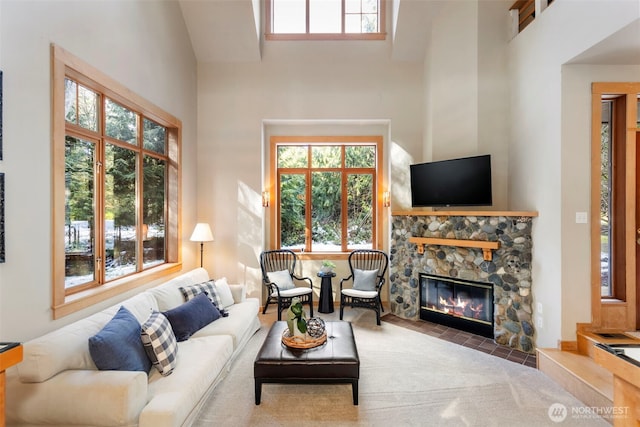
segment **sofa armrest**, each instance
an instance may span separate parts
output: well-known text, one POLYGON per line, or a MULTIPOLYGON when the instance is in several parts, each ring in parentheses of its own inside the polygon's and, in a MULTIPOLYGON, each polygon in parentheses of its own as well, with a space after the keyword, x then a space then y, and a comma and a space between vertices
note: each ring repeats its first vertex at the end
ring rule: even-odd
POLYGON ((235 304, 240 303, 245 301, 246 299, 246 285, 242 284, 229 284, 229 287, 231 291, 234 301, 235 304))
POLYGON ((22 383, 16 375, 7 382, 6 416, 9 424, 97 425, 135 425, 142 410, 147 402, 148 375, 144 372, 83 370, 68 370, 60 373, 46 381, 39 383, 22 383))

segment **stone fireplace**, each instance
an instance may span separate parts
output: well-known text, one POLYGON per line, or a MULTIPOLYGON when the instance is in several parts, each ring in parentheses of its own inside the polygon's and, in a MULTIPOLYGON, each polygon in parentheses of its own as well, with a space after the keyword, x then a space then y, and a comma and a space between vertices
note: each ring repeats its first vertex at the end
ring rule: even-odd
MULTIPOLYGON (((451 212, 439 211, 427 212, 393 212, 390 248, 389 282, 391 312, 400 317, 418 321, 421 317, 421 302, 427 302, 420 293, 421 275, 425 275, 479 283, 492 288, 492 325, 482 335, 493 337, 496 343, 528 353, 535 353, 535 334, 533 315, 531 264, 532 258, 532 218, 537 214, 529 212, 451 212)), ((452 316, 445 313, 435 314, 450 320, 452 316)), ((442 306, 434 311, 444 311, 442 306)))

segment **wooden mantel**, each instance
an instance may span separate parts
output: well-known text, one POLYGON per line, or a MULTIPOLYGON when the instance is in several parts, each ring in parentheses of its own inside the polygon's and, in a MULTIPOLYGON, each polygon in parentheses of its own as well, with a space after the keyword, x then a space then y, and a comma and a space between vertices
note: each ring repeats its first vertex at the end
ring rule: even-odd
POLYGON ((481 248, 483 252, 483 257, 485 261, 492 261, 492 250, 497 250, 499 247, 499 241, 487 241, 469 240, 455 239, 439 238, 417 237, 411 237, 407 240, 418 245, 418 254, 424 254, 424 245, 456 246, 454 247, 466 247, 481 248))
POLYGON ((406 210, 392 211, 391 215, 394 216, 493 216, 516 217, 538 217, 538 211, 471 211, 439 210, 430 210, 414 209, 412 210, 406 210))

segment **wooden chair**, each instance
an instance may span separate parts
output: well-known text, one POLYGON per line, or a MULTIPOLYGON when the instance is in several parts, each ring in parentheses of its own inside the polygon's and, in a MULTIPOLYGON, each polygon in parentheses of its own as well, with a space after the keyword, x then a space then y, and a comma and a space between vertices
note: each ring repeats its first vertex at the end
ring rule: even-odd
POLYGON ((350 276, 340 281, 340 319, 343 320, 343 315, 344 307, 363 308, 374 310, 376 314, 377 325, 380 325, 380 317, 381 311, 384 311, 381 301, 380 293, 385 281, 385 274, 388 264, 388 256, 385 252, 378 250, 355 250, 349 255, 348 260, 350 271, 350 276), (352 288, 343 288, 344 283, 352 280, 352 288))
POLYGON ((269 304, 276 303, 278 310, 278 320, 281 320, 281 311, 290 307, 293 297, 298 297, 303 305, 309 305, 310 312, 308 317, 313 317, 313 287, 312 280, 308 277, 299 277, 294 274, 297 260, 296 254, 290 250, 281 249, 277 250, 263 251, 260 256, 260 262, 263 283, 267 288, 267 298, 262 313, 265 314, 269 304), (308 283, 308 287, 296 286, 294 281, 304 281, 308 283))

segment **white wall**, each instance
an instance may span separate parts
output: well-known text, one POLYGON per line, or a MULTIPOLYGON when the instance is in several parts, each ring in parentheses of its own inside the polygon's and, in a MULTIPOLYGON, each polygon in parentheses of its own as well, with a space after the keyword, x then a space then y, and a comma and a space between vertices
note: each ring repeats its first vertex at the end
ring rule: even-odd
MULTIPOLYGON (((422 141, 422 63, 390 62, 388 42, 360 43, 310 43, 266 42, 261 63, 228 63, 200 64, 198 74, 199 100, 198 104, 199 126, 198 150, 199 210, 201 216, 213 224, 215 255, 204 260, 216 276, 226 276, 232 281, 247 282, 253 295, 262 293, 258 260, 265 234, 260 196, 265 172, 262 158, 265 148, 263 130, 269 131, 271 124, 281 121, 304 121, 311 126, 323 125, 326 133, 340 134, 349 126, 349 134, 359 127, 366 130, 373 120, 385 123, 381 131, 390 133, 389 138, 406 152, 419 154, 422 141)), ((316 280, 314 271, 308 275, 316 280)))
MULTIPOLYGON (((4 160, 0 162, 0 170, 6 173, 5 215, 6 235, 6 263, 0 265, 0 341, 24 341, 123 299, 115 298, 94 307, 53 322, 51 311, 51 172, 50 43, 56 43, 156 105, 183 120, 183 138, 183 241, 187 240, 195 222, 196 65, 178 4, 173 2, 127 1, 59 1, 1 0, 0 5, 0 64, 4 74, 4 160)), ((186 241, 183 252, 184 267, 193 267, 197 261, 197 246, 186 241)))
POLYGON ((589 168, 590 88, 586 81, 590 78, 615 81, 623 76, 632 77, 633 69, 613 67, 596 71, 581 72, 562 66, 576 56, 639 17, 640 9, 638 0, 595 0, 587 2, 566 0, 557 0, 509 44, 510 73, 510 96, 509 201, 511 209, 537 210, 540 216, 534 220, 533 234, 534 248, 533 285, 534 303, 542 304, 542 313, 535 314, 537 324, 537 345, 543 347, 556 347, 559 340, 575 341, 576 322, 590 322, 590 294, 588 249, 589 245, 589 228, 575 223, 575 211, 589 211, 589 168), (579 83, 563 76, 564 72, 579 78, 579 83))
POLYGON ((483 154, 492 154, 493 202, 492 210, 505 210, 507 206, 507 181, 508 123, 505 119, 508 114, 508 86, 505 82, 507 74, 507 33, 506 29, 508 12, 503 1, 463 1, 459 2, 446 2, 433 22, 432 39, 428 47, 425 62, 426 98, 425 103, 427 112, 424 147, 422 161, 439 160, 483 154))

